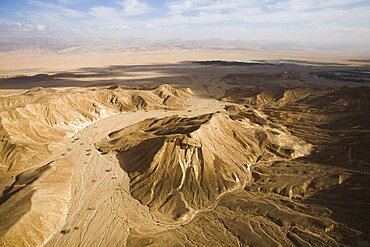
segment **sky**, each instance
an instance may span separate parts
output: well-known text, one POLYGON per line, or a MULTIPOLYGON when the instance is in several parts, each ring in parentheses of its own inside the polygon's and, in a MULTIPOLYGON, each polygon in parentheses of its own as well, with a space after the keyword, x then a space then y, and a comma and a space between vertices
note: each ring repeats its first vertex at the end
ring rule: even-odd
POLYGON ((183 39, 185 40, 214 39, 255 41, 294 42, 337 43, 370 44, 370 0, 163 0, 56 0, 0 0, 0 37, 16 37, 21 38, 36 37, 59 38, 110 38, 114 39, 141 38, 152 40, 183 39))

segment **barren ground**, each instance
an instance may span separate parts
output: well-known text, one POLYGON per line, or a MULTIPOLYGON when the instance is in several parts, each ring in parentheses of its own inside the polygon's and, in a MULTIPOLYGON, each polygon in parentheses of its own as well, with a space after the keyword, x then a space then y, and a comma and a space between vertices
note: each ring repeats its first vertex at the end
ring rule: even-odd
MULTIPOLYGON (((18 61, 13 57, 1 66, 0 91, 0 246, 370 246, 370 152, 370 110, 369 67, 366 63, 347 65, 324 64, 322 59, 313 59, 311 64, 246 64, 222 62, 194 63, 190 60, 278 59, 282 54, 271 56, 263 54, 257 58, 232 52, 228 54, 202 52, 191 56, 181 53, 128 55, 124 58, 107 54, 85 63, 79 58, 70 56, 29 58, 18 61)), ((344 62, 343 57, 324 62, 344 62)))

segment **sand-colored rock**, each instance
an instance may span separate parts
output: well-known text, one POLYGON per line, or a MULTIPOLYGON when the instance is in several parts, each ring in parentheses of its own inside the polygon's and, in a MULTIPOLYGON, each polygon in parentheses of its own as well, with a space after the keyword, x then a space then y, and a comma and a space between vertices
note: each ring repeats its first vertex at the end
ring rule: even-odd
POLYGON ((109 139, 103 141, 97 144, 97 148, 104 153, 115 151, 122 168, 127 172, 130 178, 130 193, 143 204, 149 206, 153 214, 159 221, 167 223, 178 222, 188 222, 197 213, 207 208, 212 208, 219 197, 229 191, 244 187, 251 179, 251 169, 257 162, 296 158, 310 153, 310 145, 299 140, 282 128, 276 127, 268 127, 268 120, 260 118, 267 122, 263 126, 250 121, 249 114, 255 118, 260 116, 258 112, 240 109, 234 110, 230 118, 227 112, 214 113, 191 118, 168 117, 163 119, 148 120, 109 135, 109 139))
POLYGON ((181 64, 144 66, 111 66, 107 75, 107 68, 87 68, 70 72, 44 74, 0 79, 1 85, 9 88, 0 94, 0 189, 0 246, 263 246, 369 246, 369 199, 370 92, 368 87, 357 82, 319 77, 317 71, 334 71, 340 68, 294 65, 249 65, 218 62, 211 65, 185 63, 181 64))

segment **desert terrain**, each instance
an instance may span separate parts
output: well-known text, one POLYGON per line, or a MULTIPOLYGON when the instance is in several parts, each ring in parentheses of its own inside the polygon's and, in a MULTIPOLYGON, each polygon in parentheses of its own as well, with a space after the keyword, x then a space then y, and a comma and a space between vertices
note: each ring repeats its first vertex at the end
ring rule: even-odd
POLYGON ((125 54, 31 55, 24 59, 19 55, 2 54, 0 73, 0 246, 370 246, 370 65, 366 59, 292 55, 231 52, 219 51, 167 51, 125 54))

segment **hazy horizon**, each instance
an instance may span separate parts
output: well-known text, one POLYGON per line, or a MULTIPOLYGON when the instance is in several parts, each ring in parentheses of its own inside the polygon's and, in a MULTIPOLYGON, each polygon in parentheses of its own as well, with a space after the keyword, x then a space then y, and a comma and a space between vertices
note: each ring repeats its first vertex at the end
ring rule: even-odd
POLYGON ((136 38, 150 40, 170 40, 174 39, 189 40, 202 40, 211 39, 256 41, 276 43, 307 43, 332 45, 355 45, 356 49, 363 48, 369 49, 370 39, 370 2, 362 0, 344 0, 340 1, 330 0, 319 1, 315 0, 306 1, 280 0, 247 1, 237 0, 188 0, 184 1, 174 0, 167 1, 147 0, 111 0, 107 1, 93 0, 79 0, 75 1, 67 0, 39 1, 35 0, 13 1, 6 1, 0 0, 0 37, 5 38, 32 38, 95 39, 99 38, 116 39, 136 38))

